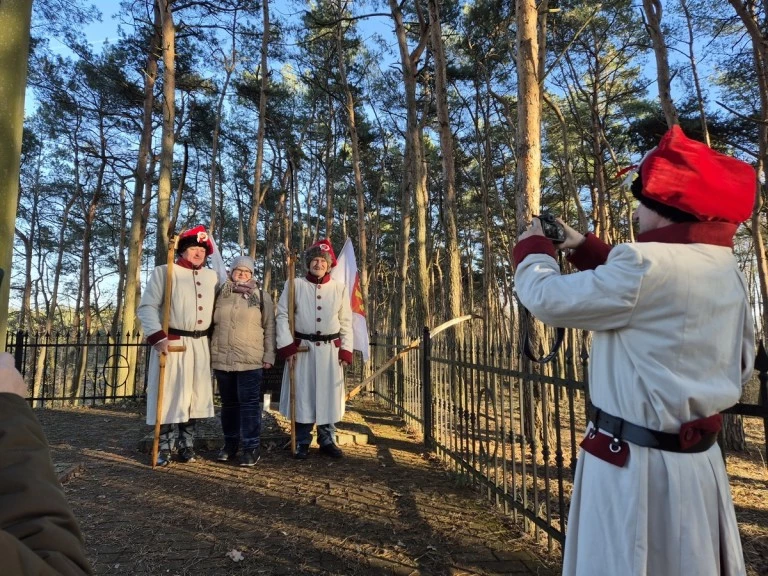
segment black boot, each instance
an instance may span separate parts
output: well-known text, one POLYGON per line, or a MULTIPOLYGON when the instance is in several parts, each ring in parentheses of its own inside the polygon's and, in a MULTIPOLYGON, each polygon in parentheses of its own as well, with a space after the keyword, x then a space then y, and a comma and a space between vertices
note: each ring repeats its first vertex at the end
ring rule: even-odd
POLYGON ((245 467, 251 467, 255 465, 260 459, 260 448, 254 448, 252 449, 244 449, 241 455, 239 465, 245 467))
POLYGON ((196 454, 191 447, 182 447, 178 453, 178 457, 179 461, 185 463, 196 462, 196 454))
POLYGON ((319 450, 323 453, 332 457, 333 458, 343 458, 343 452, 335 443, 330 443, 325 445, 320 446, 319 450))
POLYGON ((238 450, 237 447, 225 445, 219 452, 216 459, 221 462, 227 462, 233 460, 237 454, 238 450))
POLYGON ((295 458, 300 460, 304 460, 308 459, 309 453, 309 444, 297 444, 295 458))

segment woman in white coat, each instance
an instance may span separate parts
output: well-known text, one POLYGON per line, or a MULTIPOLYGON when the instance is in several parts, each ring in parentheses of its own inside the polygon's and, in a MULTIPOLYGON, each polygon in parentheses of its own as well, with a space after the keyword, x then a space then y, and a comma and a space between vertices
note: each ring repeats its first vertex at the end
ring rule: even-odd
POLYGON ((344 455, 335 442, 335 423, 343 419, 345 408, 344 368, 351 363, 353 355, 352 315, 349 295, 345 285, 331 278, 329 271, 337 263, 330 242, 324 239, 310 247, 305 254, 305 262, 309 271, 305 277, 295 279, 295 321, 294 334, 290 330, 288 316, 288 286, 287 282, 278 303, 276 344, 279 356, 286 360, 280 399, 280 413, 290 419, 290 386, 289 363, 295 362, 296 459, 308 458, 313 424, 317 424, 318 443, 321 452, 337 459, 344 455), (301 345, 307 351, 298 351, 301 345))
POLYGON ((147 424, 154 425, 157 411, 157 392, 160 354, 167 354, 158 458, 156 465, 163 466, 169 464, 171 451, 177 443, 179 461, 184 462, 195 462, 194 439, 196 419, 214 417, 209 336, 213 313, 215 292, 218 281, 216 272, 204 267, 206 259, 213 251, 213 245, 202 225, 186 231, 179 239, 177 250, 178 257, 173 265, 173 280, 168 335, 161 329, 167 269, 167 264, 155 268, 142 296, 137 313, 148 342, 152 346, 148 374, 147 399, 147 424), (171 342, 176 346, 185 346, 184 352, 168 352, 171 342))
POLYGON ((584 236, 568 227, 561 248, 574 248, 568 259, 582 271, 561 277, 552 243, 543 236, 537 219, 514 248, 516 291, 523 305, 547 325, 594 330, 589 381, 591 399, 590 422, 576 468, 567 527, 563 573, 567 576, 649 576, 733 576, 746 574, 742 550, 724 462, 716 438, 722 422, 720 412, 738 402, 743 384, 752 376, 755 355, 753 325, 746 283, 733 254, 733 238, 739 224, 751 216, 756 182, 754 168, 687 138, 676 125, 641 163, 632 191, 640 203, 633 217, 640 230, 636 242, 611 248, 592 235, 584 236))

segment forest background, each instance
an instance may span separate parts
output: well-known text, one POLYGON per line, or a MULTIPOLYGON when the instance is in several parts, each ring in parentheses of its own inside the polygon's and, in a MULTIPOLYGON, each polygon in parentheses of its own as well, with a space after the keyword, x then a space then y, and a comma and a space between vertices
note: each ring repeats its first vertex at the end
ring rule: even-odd
MULTIPOLYGON (((80 0, 34 0, 28 66, 28 114, 24 121, 13 261, 2 292, 10 289, 9 331, 136 332, 135 311, 147 274, 166 259, 168 234, 201 223, 210 229, 226 260, 243 252, 254 256, 265 290, 279 292, 286 277, 286 256, 328 236, 339 249, 347 236, 354 240, 370 332, 409 334, 472 311, 484 317, 488 342, 507 342, 516 325, 510 250, 518 234, 543 206, 581 230, 591 229, 610 243, 632 240, 632 198, 622 186, 621 170, 639 159, 673 123, 680 123, 688 135, 752 163, 762 176, 768 147, 768 16, 765 2, 732 0, 501 1, 388 0, 358 1, 131 0, 119 2, 117 38, 92 46, 83 34, 101 18, 99 7, 80 0)), ((764 181, 760 177, 754 218, 740 230, 736 250, 753 291, 756 329, 764 335, 766 292, 764 181)))

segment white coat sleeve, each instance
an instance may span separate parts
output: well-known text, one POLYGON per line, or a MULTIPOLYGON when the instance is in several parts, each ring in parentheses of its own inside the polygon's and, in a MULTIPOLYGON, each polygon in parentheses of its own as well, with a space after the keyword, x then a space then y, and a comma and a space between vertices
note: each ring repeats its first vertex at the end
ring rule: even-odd
POLYGON ((293 334, 291 333, 288 318, 288 282, 286 282, 278 302, 276 318, 276 347, 280 349, 292 344, 294 340, 293 334))
POLYGON ((146 286, 136 313, 146 338, 162 330, 162 308, 163 304, 166 280, 166 273, 167 265, 161 265, 154 269, 146 286))
POLYGON ((538 319, 550 326, 591 330, 611 330, 626 326, 633 314, 641 288, 646 267, 640 254, 626 245, 619 245, 612 250, 605 265, 589 270, 561 276, 556 260, 546 254, 530 254, 519 264, 514 276, 516 293, 523 305, 538 319))
POLYGON ((741 355, 742 360, 741 365, 741 381, 743 387, 751 379, 754 373, 754 369, 756 352, 754 324, 753 317, 749 303, 749 291, 746 280, 741 272, 738 273, 745 292, 745 302, 743 316, 741 355))

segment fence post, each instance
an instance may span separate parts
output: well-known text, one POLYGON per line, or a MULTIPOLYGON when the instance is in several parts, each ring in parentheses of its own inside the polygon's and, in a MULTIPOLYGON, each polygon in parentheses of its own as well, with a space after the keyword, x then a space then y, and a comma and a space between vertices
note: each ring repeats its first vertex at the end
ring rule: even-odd
POLYGON ((768 357, 762 340, 760 340, 756 357, 755 367, 759 371, 758 376, 760 387, 759 386, 758 404, 762 407, 763 411, 762 415, 764 432, 764 445, 765 457, 768 458, 768 367, 768 357))
POLYGON ((424 327, 423 331, 421 347, 422 347, 422 374, 421 374, 423 398, 422 399, 423 424, 424 428, 424 443, 427 450, 431 449, 433 442, 433 421, 432 398, 431 375, 431 346, 430 331, 428 327, 424 327))
POLYGON ((18 330, 15 335, 14 352, 15 366, 18 371, 22 373, 23 357, 24 348, 23 344, 24 338, 24 334, 22 330, 18 330))

